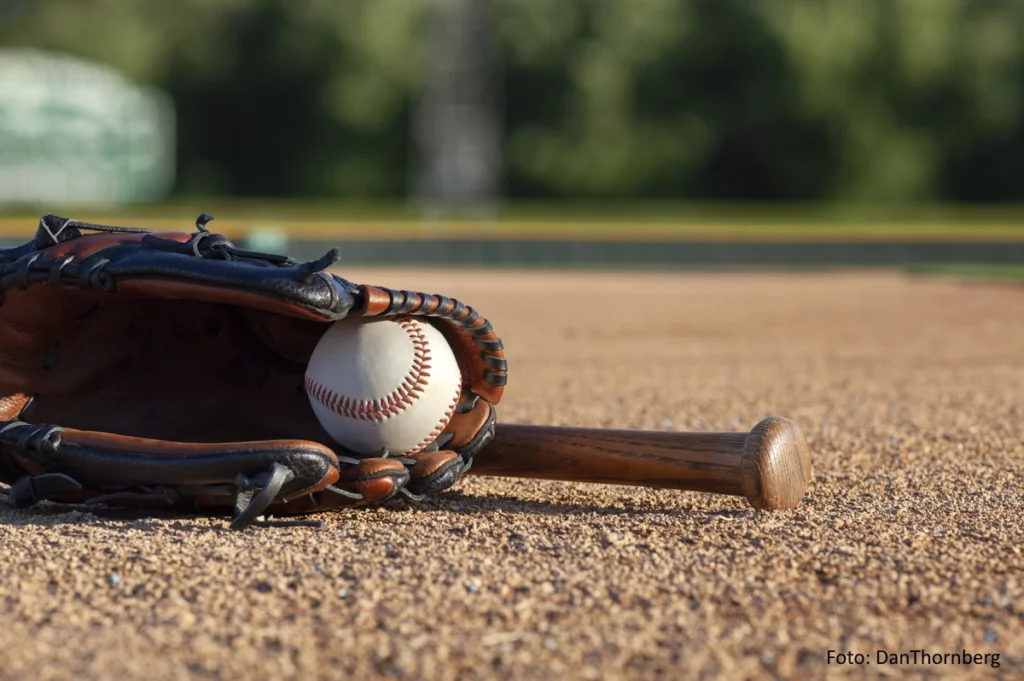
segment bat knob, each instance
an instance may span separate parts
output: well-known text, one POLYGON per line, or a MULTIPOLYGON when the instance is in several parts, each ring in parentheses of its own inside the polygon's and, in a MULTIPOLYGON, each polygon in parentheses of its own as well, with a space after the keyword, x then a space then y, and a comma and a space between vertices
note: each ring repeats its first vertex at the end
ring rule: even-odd
POLYGON ((743 493, 753 507, 759 510, 780 510, 794 508, 799 505, 813 476, 808 444, 800 429, 792 420, 776 417, 769 417, 756 425, 751 431, 746 441, 741 466, 741 482, 743 493))

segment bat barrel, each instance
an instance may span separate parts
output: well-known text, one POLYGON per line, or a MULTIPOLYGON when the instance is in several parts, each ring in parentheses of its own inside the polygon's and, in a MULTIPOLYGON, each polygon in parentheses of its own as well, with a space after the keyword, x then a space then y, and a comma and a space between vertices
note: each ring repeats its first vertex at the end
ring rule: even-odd
POLYGON ((684 433, 657 431, 596 429, 499 424, 493 440, 475 458, 471 474, 666 488, 743 496, 758 510, 790 509, 800 503, 811 476, 809 449, 796 424, 785 419, 772 417, 760 422, 750 433, 684 433))

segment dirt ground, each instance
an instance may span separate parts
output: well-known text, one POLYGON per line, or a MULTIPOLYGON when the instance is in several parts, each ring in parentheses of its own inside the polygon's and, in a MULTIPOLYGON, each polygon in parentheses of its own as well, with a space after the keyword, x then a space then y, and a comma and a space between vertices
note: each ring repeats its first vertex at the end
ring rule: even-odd
POLYGON ((348 271, 353 280, 443 292, 467 301, 491 318, 506 343, 511 379, 500 413, 504 421, 650 429, 746 430, 768 413, 796 419, 811 443, 816 476, 803 505, 794 511, 758 515, 741 498, 604 486, 473 478, 436 500, 325 516, 326 528, 227 530, 222 519, 115 512, 98 515, 52 504, 18 512, 0 504, 0 539, 5 557, 0 576, 0 679, 425 679, 814 678, 897 676, 1022 678, 1024 665, 1024 288, 911 278, 893 273, 735 274, 455 273, 348 271), (999 654, 997 668, 990 663, 879 665, 878 652, 999 654), (829 664, 829 650, 865 654, 868 664, 829 664))

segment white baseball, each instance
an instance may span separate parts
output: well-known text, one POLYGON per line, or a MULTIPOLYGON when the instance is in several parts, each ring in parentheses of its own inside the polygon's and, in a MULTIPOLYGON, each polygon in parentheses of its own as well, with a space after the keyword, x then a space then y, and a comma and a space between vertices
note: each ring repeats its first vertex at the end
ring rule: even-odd
POLYGON ((385 448, 394 455, 409 455, 418 452, 439 436, 452 417, 461 394, 461 371, 451 348, 439 330, 430 324, 414 317, 391 317, 379 319, 354 318, 342 320, 331 325, 313 351, 306 370, 305 387, 317 419, 331 437, 348 449, 361 454, 374 454, 385 448))

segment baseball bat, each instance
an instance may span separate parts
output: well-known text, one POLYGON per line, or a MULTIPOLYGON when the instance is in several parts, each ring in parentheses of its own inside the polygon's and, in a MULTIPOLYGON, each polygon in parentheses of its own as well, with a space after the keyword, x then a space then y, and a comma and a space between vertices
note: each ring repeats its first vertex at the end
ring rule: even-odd
POLYGON ((812 478, 812 466, 807 442, 797 425, 788 419, 770 416, 748 432, 710 433, 599 429, 511 424, 497 424, 494 439, 476 455, 470 474, 664 488, 743 496, 757 510, 791 509, 799 505, 812 478))

